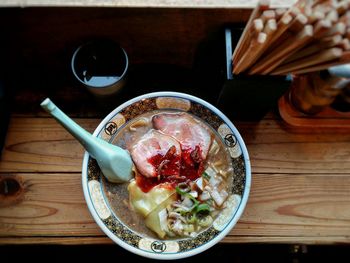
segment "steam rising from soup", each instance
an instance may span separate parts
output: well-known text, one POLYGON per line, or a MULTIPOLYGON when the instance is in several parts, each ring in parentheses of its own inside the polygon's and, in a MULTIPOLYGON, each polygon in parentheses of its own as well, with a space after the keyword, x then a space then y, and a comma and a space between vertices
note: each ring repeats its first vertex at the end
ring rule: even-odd
POLYGON ((104 191, 115 214, 129 227, 135 231, 154 238, 158 237, 163 239, 188 237, 193 237, 210 226, 226 205, 226 201, 229 195, 229 191, 232 187, 233 171, 229 154, 226 149, 220 136, 210 127, 192 115, 178 111, 154 111, 145 114, 130 122, 117 133, 113 143, 127 149, 131 154, 134 164, 134 178, 131 182, 124 184, 111 184, 106 181, 104 185, 104 191))

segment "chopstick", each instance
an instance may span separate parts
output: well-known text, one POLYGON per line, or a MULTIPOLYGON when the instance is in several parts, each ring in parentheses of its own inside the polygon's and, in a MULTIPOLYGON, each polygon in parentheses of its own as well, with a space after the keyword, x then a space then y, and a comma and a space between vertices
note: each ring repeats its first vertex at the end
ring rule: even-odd
POLYGON ((308 46, 297 52, 284 61, 283 65, 290 62, 303 58, 318 52, 321 50, 332 47, 336 46, 336 45, 341 43, 343 39, 341 35, 336 35, 332 37, 308 46))
POLYGON ((264 1, 260 0, 257 6, 253 11, 246 27, 239 41, 232 57, 234 74, 285 74, 315 70, 331 64, 335 64, 350 63, 350 58, 348 54, 350 48, 350 0, 344 0, 340 1, 332 0, 305 0, 299 1, 289 8, 282 8, 274 9, 269 7, 269 1, 264 1))
MULTIPOLYGON (((313 27, 310 25, 308 25, 303 28, 301 32, 294 36, 292 32, 286 32, 285 39, 275 48, 255 65, 251 73, 254 74, 258 72, 265 74, 270 70, 272 70, 278 66, 279 64, 283 62, 283 58, 288 54, 297 50, 303 46, 305 42, 312 38, 313 32, 313 27)), ((299 15, 295 19, 296 22, 289 26, 289 30, 295 28, 295 31, 299 30, 301 24, 305 23, 302 17, 304 15, 299 15)))
POLYGON ((285 57, 289 54, 294 53, 302 47, 312 38, 313 34, 313 28, 310 24, 304 27, 304 28, 298 35, 292 38, 288 39, 281 45, 276 49, 274 53, 272 53, 273 57, 273 59, 271 63, 267 63, 268 66, 262 71, 263 74, 267 74, 274 70, 275 68, 283 62, 285 57))
POLYGON ((259 1, 256 7, 253 11, 239 41, 237 45, 237 47, 234 51, 232 58, 234 63, 242 56, 242 53, 244 49, 243 47, 247 47, 248 46, 247 42, 250 40, 251 34, 252 29, 251 29, 254 19, 258 18, 264 10, 266 10, 269 8, 270 2, 269 0, 259 0, 259 1))
POLYGON ((247 51, 239 62, 235 68, 234 73, 234 74, 238 74, 246 69, 254 63, 260 56, 262 52, 263 52, 267 45, 268 40, 276 29, 277 29, 277 24, 275 19, 269 19, 266 24, 262 33, 259 34, 257 39, 253 39, 250 46, 247 51))
POLYGON ((242 57, 242 58, 238 63, 234 69, 233 72, 234 74, 238 74, 240 73, 250 65, 251 65, 253 60, 256 55, 255 53, 260 51, 267 38, 267 34, 263 32, 261 32, 256 39, 253 39, 249 47, 242 57))
POLYGON ((325 63, 320 64, 305 68, 296 70, 291 73, 298 74, 303 74, 311 72, 319 71, 327 69, 330 67, 341 65, 350 62, 350 51, 346 51, 348 52, 344 52, 340 58, 336 60, 325 63))
POLYGON ((323 63, 331 61, 338 58, 343 54, 343 50, 340 48, 331 48, 316 54, 317 55, 312 55, 299 60, 295 62, 293 62, 281 67, 277 70, 270 72, 274 75, 283 74, 290 72, 296 71, 297 69, 304 68, 323 63))
POLYGON ((276 20, 278 21, 281 17, 282 19, 283 14, 288 10, 285 8, 279 8, 275 10, 276 16, 276 20))

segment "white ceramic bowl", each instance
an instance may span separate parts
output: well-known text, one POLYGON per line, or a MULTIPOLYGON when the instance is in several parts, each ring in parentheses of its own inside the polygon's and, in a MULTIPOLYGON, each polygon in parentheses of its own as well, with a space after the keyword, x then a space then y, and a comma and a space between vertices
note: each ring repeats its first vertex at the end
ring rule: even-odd
POLYGON ((184 238, 173 240, 158 240, 141 234, 126 226, 113 212, 103 191, 103 183, 102 176, 96 162, 85 152, 82 169, 82 184, 86 201, 93 218, 106 235, 119 245, 133 253, 143 256, 156 259, 178 259, 195 255, 204 251, 216 244, 230 232, 239 219, 247 203, 251 182, 251 170, 249 156, 243 140, 238 131, 229 119, 215 107, 203 100, 187 94, 172 92, 156 92, 143 95, 130 100, 113 110, 97 127, 93 134, 110 142, 114 135, 122 125, 141 114, 152 110, 167 109, 176 109, 188 112, 197 116, 215 129, 224 141, 230 153, 234 171, 234 184, 229 197, 230 203, 218 217, 210 228, 200 233, 194 238, 184 238))

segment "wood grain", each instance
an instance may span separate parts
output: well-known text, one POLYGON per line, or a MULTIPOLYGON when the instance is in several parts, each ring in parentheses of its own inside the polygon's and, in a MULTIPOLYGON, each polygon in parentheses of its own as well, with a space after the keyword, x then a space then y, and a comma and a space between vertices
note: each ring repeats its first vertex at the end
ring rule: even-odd
MULTIPOLYGON (((308 174, 253 174, 253 182, 247 207, 237 225, 223 241, 231 243, 253 242, 262 243, 291 243, 295 242, 309 244, 350 243, 350 174, 333 174, 316 176, 308 174)), ((0 244, 6 244, 12 243, 17 244, 37 243, 68 244, 111 243, 99 229, 93 220, 86 206, 81 187, 81 175, 77 173, 63 174, 46 173, 17 174, 15 175, 22 178, 25 186, 25 199, 19 204, 13 206, 0 208, 0 244)))
MULTIPOLYGON (((253 173, 284 173, 291 174, 295 173, 330 174, 336 173, 343 174, 348 174, 350 170, 350 134, 348 129, 328 129, 314 128, 316 129, 286 127, 282 120, 274 118, 265 119, 257 123, 235 123, 245 142, 250 156, 253 173)), ((83 149, 72 136, 51 118, 12 118, 0 165, 0 172, 81 172, 83 149)), ((96 128, 100 120, 96 119, 75 119, 80 125, 91 132, 96 128)))
MULTIPOLYGON (((286 127, 275 115, 269 114, 267 118, 258 123, 235 123, 246 143, 251 159, 253 175, 251 192, 247 206, 238 224, 222 242, 233 243, 300 243, 311 244, 350 243, 350 135, 347 129, 314 129, 286 127)), ((81 166, 83 149, 73 138, 51 118, 12 117, 5 147, 0 164, 0 173, 1 179, 12 177, 20 182, 22 195, 13 202, 7 202, 2 195, 2 204, 7 204, 0 207, 0 244, 13 244, 47 243, 56 244, 106 244, 111 242, 101 231, 92 218, 85 203, 81 186, 81 166)), ((75 119, 79 124, 91 132, 99 123, 99 119, 75 119)))
POLYGON ((15 176, 20 176, 23 182, 25 195, 23 201, 15 205, 0 208, 0 236, 70 236, 101 235, 102 233, 95 223, 87 208, 82 191, 81 180, 81 175, 76 173, 74 174, 18 174, 15 176))
POLYGON ((254 174, 250 198, 245 211, 236 229, 231 232, 231 235, 246 236, 244 235, 259 236, 292 236, 301 238, 305 236, 340 236, 349 237, 350 211, 350 192, 349 187, 350 179, 349 174, 345 175, 332 174, 315 176, 303 174, 286 174, 282 175, 278 174, 254 174))
MULTIPOLYGON (((52 118, 13 118, 10 123, 8 134, 5 147, 0 164, 0 172, 12 172, 16 171, 29 172, 81 172, 82 157, 84 150, 71 135, 67 132, 52 118)), ((87 130, 91 132, 97 127, 99 120, 93 119, 77 119, 77 123, 81 125, 87 130)))

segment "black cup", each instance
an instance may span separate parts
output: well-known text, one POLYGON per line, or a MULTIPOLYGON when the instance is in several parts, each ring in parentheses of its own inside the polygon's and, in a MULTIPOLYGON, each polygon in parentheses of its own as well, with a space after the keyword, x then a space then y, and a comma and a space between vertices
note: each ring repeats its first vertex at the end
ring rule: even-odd
POLYGON ((129 64, 127 54, 123 48, 122 48, 116 43, 110 40, 95 40, 84 44, 77 48, 73 55, 71 62, 71 68, 76 79, 86 87, 94 95, 98 97, 104 97, 114 95, 120 91, 125 86, 129 64))

